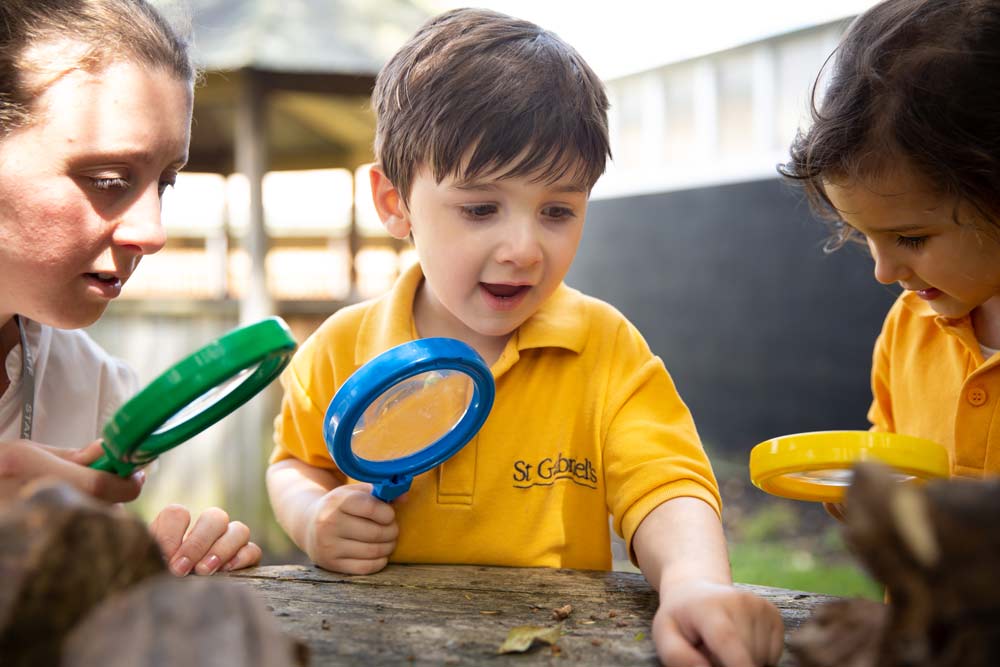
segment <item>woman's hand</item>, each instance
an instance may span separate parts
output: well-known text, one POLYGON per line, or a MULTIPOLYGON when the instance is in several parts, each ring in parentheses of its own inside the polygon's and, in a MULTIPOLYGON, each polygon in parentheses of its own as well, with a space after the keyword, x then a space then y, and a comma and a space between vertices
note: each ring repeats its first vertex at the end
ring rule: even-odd
POLYGON ((249 528, 240 521, 230 521, 228 514, 220 508, 210 508, 202 513, 189 531, 191 516, 187 508, 173 503, 161 511, 148 527, 159 545, 170 570, 175 576, 185 576, 192 572, 199 575, 211 575, 218 571, 229 571, 252 566, 259 563, 262 553, 260 547, 251 541, 249 528))
POLYGON ((103 454, 101 441, 97 440, 80 449, 66 449, 47 446, 30 440, 19 440, 0 442, 0 502, 15 497, 22 486, 38 478, 46 477, 58 479, 97 499, 110 503, 125 502, 135 499, 141 491, 145 476, 144 471, 138 471, 126 478, 121 478, 113 473, 100 471, 86 467, 103 454))

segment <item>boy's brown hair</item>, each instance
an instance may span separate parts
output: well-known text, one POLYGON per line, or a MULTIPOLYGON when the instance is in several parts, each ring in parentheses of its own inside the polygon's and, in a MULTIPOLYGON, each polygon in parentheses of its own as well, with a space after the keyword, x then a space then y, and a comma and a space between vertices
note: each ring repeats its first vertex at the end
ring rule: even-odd
POLYGON ((603 172, 610 153, 607 124, 608 102, 602 83, 577 52, 555 35, 531 23, 488 10, 460 9, 441 14, 427 22, 390 60, 378 75, 371 101, 377 117, 375 153, 380 166, 406 202, 416 170, 425 165, 438 182, 450 174, 465 180, 500 169, 505 177, 528 175, 551 183, 570 173, 588 191, 603 172))
POLYGON ((816 212, 834 221, 836 232, 828 247, 835 249, 852 235, 825 193, 824 179, 841 179, 851 182, 871 182, 901 166, 910 168, 944 195, 969 204, 984 222, 1000 228, 1000 3, 995 0, 885 0, 855 19, 836 51, 828 86, 818 107, 815 101, 819 78, 813 88, 812 123, 808 129, 799 133, 791 147, 790 161, 778 168, 784 176, 802 183, 816 212))

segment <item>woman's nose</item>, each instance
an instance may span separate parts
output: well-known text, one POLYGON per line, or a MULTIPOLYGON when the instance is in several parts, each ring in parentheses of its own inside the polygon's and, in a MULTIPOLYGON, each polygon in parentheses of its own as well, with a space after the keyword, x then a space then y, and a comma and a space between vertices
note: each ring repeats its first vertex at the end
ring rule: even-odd
POLYGON ((115 244, 120 247, 135 248, 140 255, 152 254, 163 248, 166 242, 166 235, 161 218, 161 200, 158 182, 147 188, 120 217, 113 236, 115 244))

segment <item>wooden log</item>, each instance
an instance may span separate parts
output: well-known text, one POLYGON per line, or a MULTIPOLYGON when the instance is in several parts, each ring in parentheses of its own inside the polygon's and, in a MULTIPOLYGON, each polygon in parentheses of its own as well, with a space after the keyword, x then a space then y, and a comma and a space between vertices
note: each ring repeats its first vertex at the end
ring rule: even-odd
POLYGON ((108 595, 166 570, 159 548, 140 519, 121 509, 98 502, 65 485, 42 481, 27 486, 22 497, 0 512, 0 615, 0 661, 5 667, 58 665, 62 638, 93 607, 108 595))
POLYGON ((849 546, 876 578, 886 586, 889 602, 883 610, 881 605, 853 605, 818 611, 789 644, 804 667, 840 667, 844 662, 824 660, 821 644, 857 644, 856 664, 880 667, 994 667, 1000 664, 1000 579, 996 576, 1000 555, 1000 480, 981 481, 959 479, 936 481, 922 487, 898 484, 887 468, 872 463, 856 467, 854 481, 848 493, 845 535, 849 546), (878 640, 866 636, 874 631, 878 640))
POLYGON ((102 602, 69 635, 64 646, 62 667, 132 667, 136 665, 156 665, 160 667, 283 667, 304 666, 308 663, 306 646, 283 634, 275 618, 253 591, 233 581, 220 578, 193 578, 181 579, 165 574, 147 580, 102 602))

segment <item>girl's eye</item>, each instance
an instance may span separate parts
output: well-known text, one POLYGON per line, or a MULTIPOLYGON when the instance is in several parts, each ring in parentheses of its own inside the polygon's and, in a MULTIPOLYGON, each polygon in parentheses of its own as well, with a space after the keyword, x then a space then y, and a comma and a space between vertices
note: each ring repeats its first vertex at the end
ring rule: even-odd
POLYGON ((482 220, 497 212, 497 206, 493 204, 478 204, 474 205, 461 206, 461 211, 463 216, 471 220, 482 220))
POLYGON ((927 236, 916 236, 910 237, 902 236, 898 236, 896 240, 896 244, 901 247, 913 249, 917 249, 923 246, 927 239, 927 236))
POLYGON ((109 190, 118 189, 123 190, 127 189, 130 185, 127 179, 119 177, 113 177, 109 178, 92 178, 91 181, 94 188, 100 190, 109 190))
POLYGON ((546 217, 553 220, 568 220, 576 217, 572 209, 562 206, 550 206, 543 209, 542 214, 546 217))

